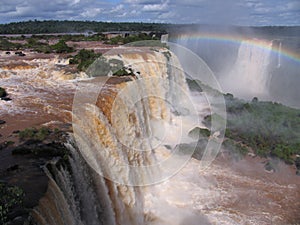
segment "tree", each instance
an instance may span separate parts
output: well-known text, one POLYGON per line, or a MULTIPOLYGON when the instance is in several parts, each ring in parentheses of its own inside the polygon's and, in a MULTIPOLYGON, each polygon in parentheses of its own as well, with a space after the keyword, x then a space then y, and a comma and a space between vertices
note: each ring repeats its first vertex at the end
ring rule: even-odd
POLYGON ((65 42, 64 40, 60 40, 57 44, 51 46, 53 50, 57 53, 69 53, 74 51, 74 49, 73 48, 68 46, 65 42))

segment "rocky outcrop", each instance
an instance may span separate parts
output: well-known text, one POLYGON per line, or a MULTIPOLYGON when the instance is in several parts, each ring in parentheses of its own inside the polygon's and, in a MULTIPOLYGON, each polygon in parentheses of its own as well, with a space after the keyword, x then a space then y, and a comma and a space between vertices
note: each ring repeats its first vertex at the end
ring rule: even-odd
POLYGON ((31 217, 29 213, 34 207, 38 205, 39 201, 45 194, 48 186, 48 178, 44 172, 43 167, 54 158, 61 159, 68 153, 63 143, 66 143, 67 134, 62 131, 42 128, 48 132, 38 132, 42 129, 27 129, 25 134, 29 134, 29 130, 35 130, 34 135, 23 135, 21 139, 21 135, 25 131, 14 132, 12 135, 19 138, 18 143, 6 142, 0 144, 1 149, 0 154, 0 206, 4 200, 10 204, 5 208, 0 208, 0 224, 15 225, 20 224, 30 224, 31 217), (47 134, 43 136, 40 134, 47 134))

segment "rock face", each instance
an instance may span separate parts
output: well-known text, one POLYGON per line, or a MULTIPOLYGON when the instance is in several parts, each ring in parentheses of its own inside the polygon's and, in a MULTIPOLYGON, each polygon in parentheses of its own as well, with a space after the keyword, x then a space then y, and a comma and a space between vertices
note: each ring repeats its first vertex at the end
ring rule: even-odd
MULTIPOLYGON (((67 152, 67 150, 63 144, 66 140, 66 134, 60 131, 56 131, 56 132, 49 130, 48 135, 39 140, 34 137, 30 139, 26 138, 18 141, 17 143, 5 142, 0 144, 1 149, 0 154, 0 180, 4 182, 3 185, 0 181, 0 192, 5 191, 14 191, 9 194, 11 200, 9 200, 12 204, 6 209, 5 214, 1 214, 0 219, 0 223, 9 224, 21 224, 28 223, 30 219, 28 216, 33 207, 37 206, 40 199, 46 192, 48 185, 48 178, 42 168, 46 165, 48 161, 54 158, 62 158, 67 152)), ((7 195, 0 194, 0 202, 2 202, 7 195)), ((20 132, 12 135, 19 135, 20 132)))

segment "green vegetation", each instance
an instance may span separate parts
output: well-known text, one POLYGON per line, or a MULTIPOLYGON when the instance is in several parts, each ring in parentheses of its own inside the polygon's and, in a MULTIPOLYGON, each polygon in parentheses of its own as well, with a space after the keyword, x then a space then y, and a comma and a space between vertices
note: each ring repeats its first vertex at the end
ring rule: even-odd
POLYGON ((63 144, 62 144, 64 140, 62 134, 59 130, 55 129, 56 130, 51 130, 46 127, 42 127, 38 129, 36 128, 27 128, 19 132, 19 138, 22 143, 12 150, 12 155, 25 155, 30 154, 34 156, 43 157, 54 157, 59 156, 63 158, 64 156, 68 155, 68 151, 63 144))
MULTIPOLYGON (((83 41, 106 41, 107 39, 104 34, 98 33, 100 34, 86 35, 80 34, 76 35, 72 35, 68 34, 64 35, 58 35, 61 39, 67 42, 68 41, 78 42, 83 41)), ((45 38, 50 37, 45 35, 44 35, 45 38)))
POLYGON ((1 87, 0 88, 0 98, 6 97, 7 95, 7 93, 5 89, 1 87))
POLYGON ((74 51, 74 49, 73 48, 68 46, 65 42, 64 40, 60 40, 57 44, 52 45, 51 48, 57 53, 69 53, 74 51))
POLYGON ((133 75, 133 73, 132 68, 129 73, 125 68, 121 68, 123 69, 120 69, 113 73, 114 76, 126 76, 133 75))
MULTIPOLYGON (((260 102, 256 96, 249 102, 237 99, 232 94, 228 93, 223 95, 226 103, 227 117, 227 127, 225 133, 225 140, 223 144, 225 148, 230 149, 233 154, 239 156, 245 155, 248 150, 250 149, 256 154, 262 157, 274 157, 283 160, 289 164, 294 164, 299 166, 298 171, 300 171, 300 159, 295 156, 300 155, 300 110, 287 107, 281 104, 269 102, 260 102)), ((212 95, 219 94, 219 92, 209 87, 204 85, 200 82, 192 80, 187 80, 189 87, 193 91, 204 91, 212 95)), ((222 122, 223 118, 216 114, 205 116, 203 123, 208 127, 211 127, 212 118, 218 123, 218 121, 222 122)))
POLYGON ((227 113, 228 121, 225 136, 251 148, 258 155, 264 157, 272 156, 277 157, 283 160, 287 163, 293 163, 294 161, 295 155, 300 153, 300 110, 287 107, 278 103, 266 102, 260 102, 256 97, 250 102, 245 102, 234 98, 230 95, 225 95, 228 115, 227 113))
MULTIPOLYGON (((18 39, 22 40, 26 40, 27 43, 23 44, 18 43, 14 43, 9 40, 4 38, 0 38, 0 50, 7 51, 30 49, 36 51, 40 53, 54 53, 52 52, 61 53, 69 53, 74 51, 74 49, 73 48, 68 46, 63 38, 53 45, 49 45, 48 42, 48 37, 44 39, 44 37, 40 36, 34 36, 30 37, 31 38, 22 37, 18 39)), ((10 38, 13 39, 15 38, 10 38)))
POLYGON ((202 86, 200 84, 202 83, 199 83, 195 80, 187 79, 187 83, 190 90, 190 91, 195 92, 201 92, 204 90, 200 87, 202 86))
POLYGON ((193 129, 189 132, 188 136, 194 139, 198 140, 200 138, 208 138, 210 135, 210 131, 208 129, 204 128, 201 128, 197 127, 193 129))
POLYGON ((17 43, 10 42, 10 41, 4 38, 0 38, 0 50, 5 51, 19 50, 22 46, 21 44, 17 43))
POLYGON ((22 189, 18 187, 14 186, 10 186, 6 184, 2 183, 0 183, 0 223, 5 225, 9 220, 9 215, 13 208, 17 207, 22 205, 24 197, 24 193, 22 189))
POLYGON ((53 52, 53 48, 47 43, 43 42, 41 42, 42 39, 36 37, 32 37, 26 40, 27 44, 24 45, 23 48, 26 48, 34 50, 40 53, 51 53, 53 52))
POLYGON ((117 76, 125 76, 134 75, 133 70, 130 68, 125 68, 124 65, 123 61, 116 59, 105 59, 107 58, 100 56, 102 57, 97 58, 93 64, 86 70, 87 74, 91 77, 104 76, 106 76, 110 74, 117 76))
POLYGON ((238 160, 242 159, 248 152, 248 151, 247 147, 246 147, 240 143, 235 141, 231 139, 225 139, 223 143, 223 147, 224 147, 229 150, 230 150, 230 154, 232 154, 235 159, 238 160))
POLYGON ((187 78, 186 80, 190 90, 196 92, 205 92, 207 94, 214 96, 218 96, 222 95, 222 93, 215 89, 211 87, 210 86, 203 83, 199 80, 196 80, 187 78))
POLYGON ((33 128, 27 128, 24 130, 19 132, 19 136, 20 140, 24 140, 29 139, 42 141, 46 139, 49 135, 51 132, 48 128, 44 127, 43 127, 39 129, 33 128))
POLYGON ((118 36, 110 39, 105 42, 105 44, 117 45, 118 44, 127 44, 133 42, 143 41, 150 40, 159 40, 159 38, 150 34, 149 35, 141 33, 140 34, 132 35, 130 35, 126 37, 118 36))
MULTIPOLYGON (((289 164, 296 164, 296 155, 300 155, 300 110, 290 108, 281 104, 269 102, 260 102, 257 97, 254 97, 251 102, 248 102, 234 98, 232 94, 228 93, 224 95, 226 104, 227 116, 227 127, 225 133, 225 140, 223 145, 237 155, 244 155, 250 148, 256 154, 262 157, 274 157, 283 160, 289 164)), ((209 87, 204 85, 200 82, 192 80, 187 80, 189 87, 192 91, 204 91, 212 95, 219 94, 219 92, 209 87)), ((216 114, 205 116, 203 123, 208 127, 211 127, 212 118, 218 123, 218 121, 222 122, 223 118, 216 114)))
POLYGON ((86 71, 89 66, 98 58, 103 54, 99 53, 96 53, 92 50, 81 49, 76 55, 69 60, 70 64, 78 64, 77 67, 78 70, 81 71, 86 71))
POLYGON ((274 161, 267 161, 267 162, 264 166, 265 170, 272 172, 272 171, 276 171, 276 169, 278 166, 277 164, 276 166, 276 161, 272 160, 274 161))
POLYGON ((84 33, 95 32, 120 31, 150 31, 165 32, 167 24, 143 23, 112 23, 106 22, 84 21, 56 21, 58 20, 40 21, 35 20, 33 21, 30 20, 25 22, 18 22, 7 24, 0 24, 0 34, 33 34, 56 33, 70 33, 79 32, 84 33))

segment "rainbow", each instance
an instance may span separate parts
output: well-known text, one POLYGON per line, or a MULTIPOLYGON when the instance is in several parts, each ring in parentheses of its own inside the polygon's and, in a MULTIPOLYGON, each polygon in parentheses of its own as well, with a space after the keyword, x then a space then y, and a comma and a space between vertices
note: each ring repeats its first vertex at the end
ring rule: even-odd
POLYGON ((297 62, 300 63, 300 52, 295 52, 282 46, 282 48, 278 46, 274 46, 270 45, 270 39, 269 41, 262 39, 253 38, 247 37, 240 35, 233 35, 217 33, 199 32, 188 32, 190 33, 176 35, 176 39, 179 40, 211 40, 221 42, 225 42, 230 43, 239 44, 247 42, 249 45, 257 47, 264 50, 268 50, 277 54, 280 54, 285 57, 292 60, 297 62))

